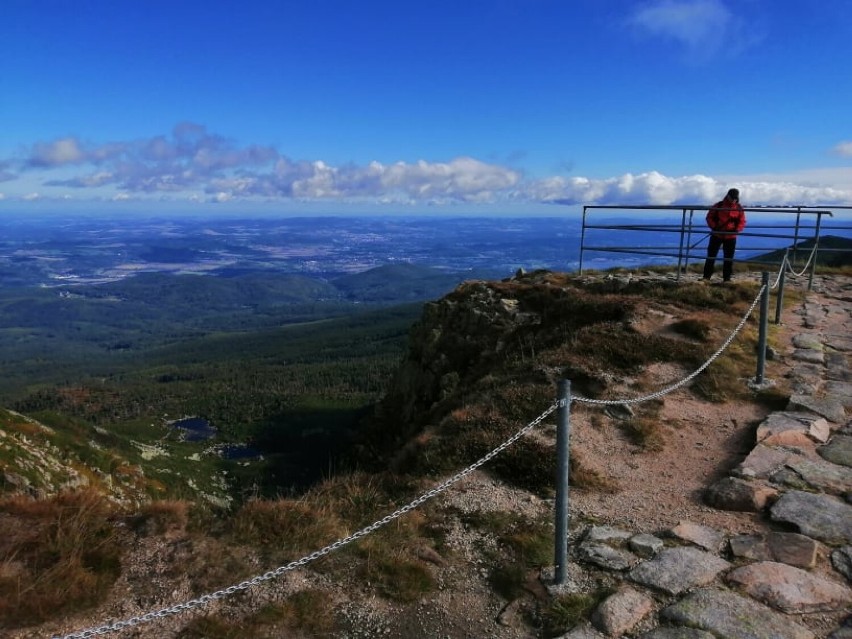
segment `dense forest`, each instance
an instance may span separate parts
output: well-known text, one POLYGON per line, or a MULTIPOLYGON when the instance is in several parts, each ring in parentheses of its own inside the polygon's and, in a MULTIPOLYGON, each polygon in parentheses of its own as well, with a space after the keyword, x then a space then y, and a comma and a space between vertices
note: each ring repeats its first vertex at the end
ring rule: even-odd
MULTIPOLYGON (((65 445, 83 449, 91 443, 125 459, 127 463, 140 463, 142 447, 165 446, 171 453, 144 464, 161 490, 181 492, 170 475, 192 472, 200 478, 196 485, 213 492, 215 474, 228 475, 226 490, 231 497, 246 493, 278 494, 300 489, 345 463, 345 452, 360 420, 380 396, 405 351, 409 329, 421 312, 422 301, 406 301, 435 292, 423 284, 405 287, 405 277, 418 279, 409 268, 346 278, 332 295, 319 280, 289 275, 214 277, 149 274, 102 286, 4 289, 0 294, 0 405, 31 416, 69 435, 65 445), (184 417, 198 417, 211 427, 212 436, 196 437, 173 424, 184 417), (190 470, 180 459, 200 460, 190 470)), ((449 286, 444 273, 434 286, 449 286)))

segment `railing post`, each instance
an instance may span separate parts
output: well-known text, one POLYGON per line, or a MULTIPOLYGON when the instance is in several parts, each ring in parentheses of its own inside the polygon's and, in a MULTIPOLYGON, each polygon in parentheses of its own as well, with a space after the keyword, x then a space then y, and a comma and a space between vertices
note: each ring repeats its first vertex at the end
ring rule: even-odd
POLYGON ((818 249, 821 225, 822 212, 817 212, 817 216, 813 250, 808 283, 808 291, 812 291, 813 284, 813 280, 818 260, 818 249))
POLYGON ((768 315, 769 293, 769 273, 764 271, 762 274, 761 281, 763 289, 761 296, 760 307, 758 353, 757 371, 755 381, 758 386, 763 383, 764 379, 766 356, 768 315))
POLYGON ((585 246, 586 219, 587 213, 587 206, 583 206, 583 210, 581 232, 581 241, 579 261, 578 270, 578 274, 582 276, 583 270, 583 262, 585 246))
POLYGON ((788 263, 789 249, 786 248, 782 263, 778 281, 778 291, 776 299, 775 325, 781 325, 781 316, 783 308, 784 288, 785 287, 786 273, 788 263))
MULTIPOLYGON (((682 269, 685 270, 688 264, 688 248, 687 249, 687 262, 685 265, 683 262, 684 248, 686 228, 686 207, 682 211, 682 217, 680 233, 680 241, 678 251, 678 258, 676 280, 679 283, 682 269)), ((686 245, 688 247, 688 242, 687 240, 686 245)))
POLYGON ((568 499, 570 464, 570 380, 560 380, 557 395, 559 406, 557 414, 557 464, 555 514, 555 584, 560 585, 565 583, 567 575, 567 559, 569 512, 568 499))

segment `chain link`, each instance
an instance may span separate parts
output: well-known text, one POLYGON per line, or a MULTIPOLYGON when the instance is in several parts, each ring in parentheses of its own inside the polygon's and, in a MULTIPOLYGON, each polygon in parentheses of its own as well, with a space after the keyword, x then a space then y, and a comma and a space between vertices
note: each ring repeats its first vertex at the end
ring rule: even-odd
POLYGON ((774 283, 770 286, 772 290, 776 289, 779 285, 782 275, 789 267, 788 258, 786 254, 783 258, 779 269, 774 283))
POLYGON ((792 277, 797 278, 803 276, 806 272, 817 251, 817 247, 816 242, 813 248, 807 261, 805 265, 800 273, 796 273, 793 269, 792 265, 787 260, 786 263, 789 273, 792 277))
POLYGON ((573 396, 572 400, 582 403, 594 405, 627 405, 643 403, 666 395, 680 388, 689 382, 702 372, 724 352, 745 324, 767 287, 763 284, 748 310, 733 331, 715 353, 697 369, 685 378, 669 386, 649 395, 628 399, 606 400, 591 399, 580 396, 573 396))
POLYGON ((496 456, 538 425, 560 406, 560 402, 555 402, 540 415, 490 452, 476 462, 394 512, 346 537, 338 540, 306 556, 251 579, 173 606, 120 621, 62 636, 55 636, 51 639, 86 639, 90 637, 100 636, 194 609, 278 577, 289 571, 299 568, 375 531, 414 509, 430 499, 438 495, 496 456))
POLYGON ((91 637, 101 636, 205 606, 212 602, 254 587, 278 577, 289 571, 299 568, 375 531, 414 509, 441 493, 489 461, 537 426, 558 408, 567 406, 572 401, 595 405, 613 405, 636 404, 661 397, 685 385, 710 365, 730 344, 742 328, 758 303, 767 286, 761 286, 760 290, 746 313, 722 345, 705 363, 684 379, 655 393, 638 398, 614 400, 598 400, 577 396, 556 401, 536 418, 479 460, 392 513, 346 537, 338 540, 308 555, 245 581, 176 605, 123 620, 65 635, 56 635, 51 639, 87 639, 91 637))

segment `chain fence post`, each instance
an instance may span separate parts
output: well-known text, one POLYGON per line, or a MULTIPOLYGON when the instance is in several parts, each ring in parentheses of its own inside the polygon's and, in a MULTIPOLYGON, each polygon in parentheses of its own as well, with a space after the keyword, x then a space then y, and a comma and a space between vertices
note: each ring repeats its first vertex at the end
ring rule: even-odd
POLYGON ((760 307, 757 372, 756 373, 755 382, 759 385, 763 383, 764 379, 766 356, 769 295, 769 272, 763 271, 761 277, 761 281, 763 289, 761 296, 760 307))
POLYGON ((786 276, 786 271, 788 263, 789 249, 786 248, 782 263, 778 281, 778 291, 776 301, 775 324, 780 326, 781 322, 781 316, 783 308, 784 291, 786 276))
POLYGON ((567 574, 567 563, 569 508, 568 500, 570 463, 570 380, 560 380, 558 386, 557 399, 559 407, 557 414, 557 464, 555 514, 555 584, 560 585, 565 583, 567 574))

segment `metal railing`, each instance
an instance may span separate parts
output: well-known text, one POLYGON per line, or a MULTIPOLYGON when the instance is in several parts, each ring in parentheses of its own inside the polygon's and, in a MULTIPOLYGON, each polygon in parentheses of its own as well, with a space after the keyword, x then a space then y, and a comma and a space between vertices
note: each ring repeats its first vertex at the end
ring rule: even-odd
MULTIPOLYGON (((711 235, 704 218, 711 206, 687 205, 677 206, 633 205, 585 205, 583 209, 580 249, 579 272, 583 273, 585 254, 591 251, 640 255, 669 258, 677 263, 677 276, 686 271, 690 260, 705 260, 705 250, 697 248, 711 235), (620 212, 643 211, 645 215, 672 216, 679 211, 679 221, 665 220, 661 223, 591 223, 590 214, 599 211, 620 212), (656 243, 648 245, 595 245, 589 243, 590 231, 607 230, 607 239, 612 239, 612 232, 646 232, 655 234, 656 243), (673 242, 665 242, 659 239, 661 235, 674 236, 673 242)), ((825 229, 843 231, 852 230, 852 225, 834 224, 829 227, 824 224, 823 217, 833 218, 833 210, 852 210, 852 206, 796 207, 774 206, 770 207, 745 207, 744 211, 750 219, 745 231, 738 234, 741 238, 761 238, 763 246, 751 245, 745 240, 737 245, 737 255, 753 256, 735 258, 733 262, 766 265, 781 265, 785 257, 770 261, 760 259, 761 255, 790 248, 789 262, 795 266, 799 251, 804 249, 801 244, 813 241, 813 246, 807 245, 808 253, 815 249, 816 255, 810 265, 809 289, 814 270, 819 260, 819 253, 852 252, 842 248, 823 248, 819 246, 821 234, 825 229), (794 217, 790 223, 755 224, 755 217, 764 215, 779 218, 794 217)))

